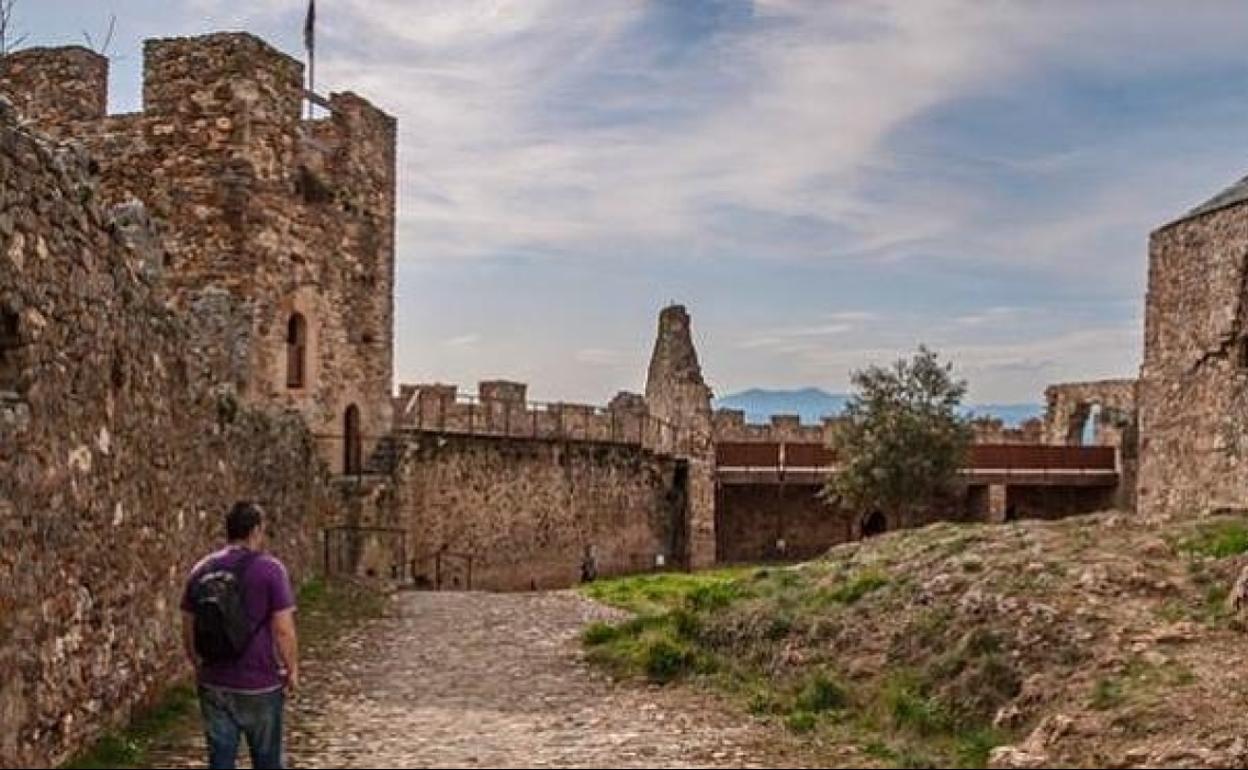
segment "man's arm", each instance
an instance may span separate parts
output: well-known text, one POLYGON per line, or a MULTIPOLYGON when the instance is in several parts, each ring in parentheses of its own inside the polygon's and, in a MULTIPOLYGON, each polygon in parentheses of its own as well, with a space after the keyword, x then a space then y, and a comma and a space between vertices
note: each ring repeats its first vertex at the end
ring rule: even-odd
POLYGON ((272 621, 272 627, 278 654, 286 673, 286 685, 289 690, 297 690, 299 685, 299 673, 297 631, 294 617, 295 613, 294 607, 275 612, 272 621))
POLYGON ((193 668, 198 669, 199 661, 195 650, 194 639, 194 614, 190 612, 183 610, 181 614, 182 620, 182 639, 184 651, 193 668))

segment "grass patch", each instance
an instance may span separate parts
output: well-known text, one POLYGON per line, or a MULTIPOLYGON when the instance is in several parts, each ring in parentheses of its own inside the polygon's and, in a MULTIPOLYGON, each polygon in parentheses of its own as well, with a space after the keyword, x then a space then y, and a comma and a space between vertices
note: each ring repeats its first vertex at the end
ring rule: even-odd
POLYGON ((817 717, 813 713, 805 711, 795 711, 786 718, 786 726, 795 733, 806 733, 814 730, 817 725, 817 717))
POLYGON ((696 609, 714 609, 723 607, 747 594, 747 584, 754 573, 759 572, 766 578, 771 574, 749 568, 730 568, 697 573, 667 573, 594 581, 583 588, 584 593, 594 600, 641 615, 655 614, 681 607, 692 606, 696 609))
POLYGON ((1179 549, 1189 554, 1220 559, 1238 555, 1248 552, 1248 526, 1238 521, 1201 525, 1193 535, 1180 542, 1179 549))
POLYGON ((145 760, 148 751, 154 743, 174 730, 184 727, 197 713, 197 698, 195 690, 190 684, 182 683, 171 688, 153 707, 139 712, 126 729, 107 734, 88 751, 63 766, 70 769, 113 768, 134 767, 145 760))
POLYGON ((823 673, 819 672, 812 676, 801 689, 796 698, 796 709, 801 712, 820 713, 845 709, 849 704, 849 698, 845 689, 839 684, 823 673))
POLYGON ((829 597, 832 601, 842 604, 851 605, 856 603, 869 594, 882 588, 888 584, 888 577, 878 571, 866 571, 855 576, 841 585, 829 592, 829 597))
POLYGON ((698 676, 738 698, 746 710, 817 742, 842 743, 847 739, 872 747, 871 755, 898 767, 983 766, 991 749, 1008 737, 988 728, 998 706, 1018 693, 1019 680, 1007 653, 1007 638, 990 631, 959 629, 947 608, 925 610, 896 637, 889 653, 891 674, 855 679, 851 690, 832 650, 839 630, 862 614, 903 599, 906 580, 894 580, 878 566, 849 569, 821 561, 796 568, 757 570, 747 568, 705 573, 644 576, 597 582, 581 589, 592 598, 634 611, 633 618, 616 624, 591 624, 581 633, 589 659, 621 675, 662 683, 698 676), (879 593, 879 601, 864 602, 879 593))
POLYGON ((1125 701, 1125 694, 1122 680, 1117 677, 1101 677, 1094 685, 1089 700, 1089 707, 1095 710, 1108 710, 1122 705, 1125 701))
POLYGON ((892 677, 883 687, 880 698, 886 714, 895 730, 912 732, 921 737, 931 737, 950 732, 954 725, 953 717, 943 703, 928 695, 918 678, 908 673, 901 673, 892 677))
POLYGON ((620 631, 619 627, 609 623, 599 621, 591 624, 582 631, 581 637, 584 644, 588 646, 597 646, 609 643, 617 639, 620 635, 620 631))

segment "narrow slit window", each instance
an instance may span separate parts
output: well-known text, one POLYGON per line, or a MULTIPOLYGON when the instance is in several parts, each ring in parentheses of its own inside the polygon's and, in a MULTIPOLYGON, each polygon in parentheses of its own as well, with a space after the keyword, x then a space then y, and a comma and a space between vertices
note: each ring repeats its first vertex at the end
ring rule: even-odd
POLYGON ((0 309, 0 391, 18 391, 21 369, 18 358, 21 347, 20 333, 18 316, 11 311, 0 309))
POLYGON ((304 317, 300 314, 296 313, 289 318, 287 333, 287 387, 293 389, 305 388, 306 384, 307 346, 307 326, 304 317))

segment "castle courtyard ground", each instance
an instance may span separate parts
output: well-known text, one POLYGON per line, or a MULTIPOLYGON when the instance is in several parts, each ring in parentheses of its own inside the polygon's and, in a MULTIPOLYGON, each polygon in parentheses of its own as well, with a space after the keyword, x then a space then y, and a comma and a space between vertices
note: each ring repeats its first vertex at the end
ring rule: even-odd
MULTIPOLYGON (((296 767, 809 767, 781 729, 764 725, 697 688, 614 682, 582 660, 579 632, 590 621, 612 618, 614 612, 570 592, 519 594, 402 592, 385 617, 364 623, 306 662, 304 688, 290 708, 290 761, 296 767)), ((202 740, 189 729, 147 757, 153 767, 202 767, 202 740)))

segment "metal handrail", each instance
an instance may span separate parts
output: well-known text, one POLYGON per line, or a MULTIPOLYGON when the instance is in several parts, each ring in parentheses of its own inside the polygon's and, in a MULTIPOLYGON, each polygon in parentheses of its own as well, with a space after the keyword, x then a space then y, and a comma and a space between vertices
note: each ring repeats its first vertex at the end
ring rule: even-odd
POLYGON ((369 534, 398 536, 399 552, 398 558, 390 564, 391 579, 402 580, 407 577, 405 573, 410 563, 407 556, 407 530, 400 528, 373 526, 338 525, 322 528, 323 562, 325 576, 335 575, 335 561, 332 557, 332 543, 336 535, 352 534, 354 535, 369 534))

